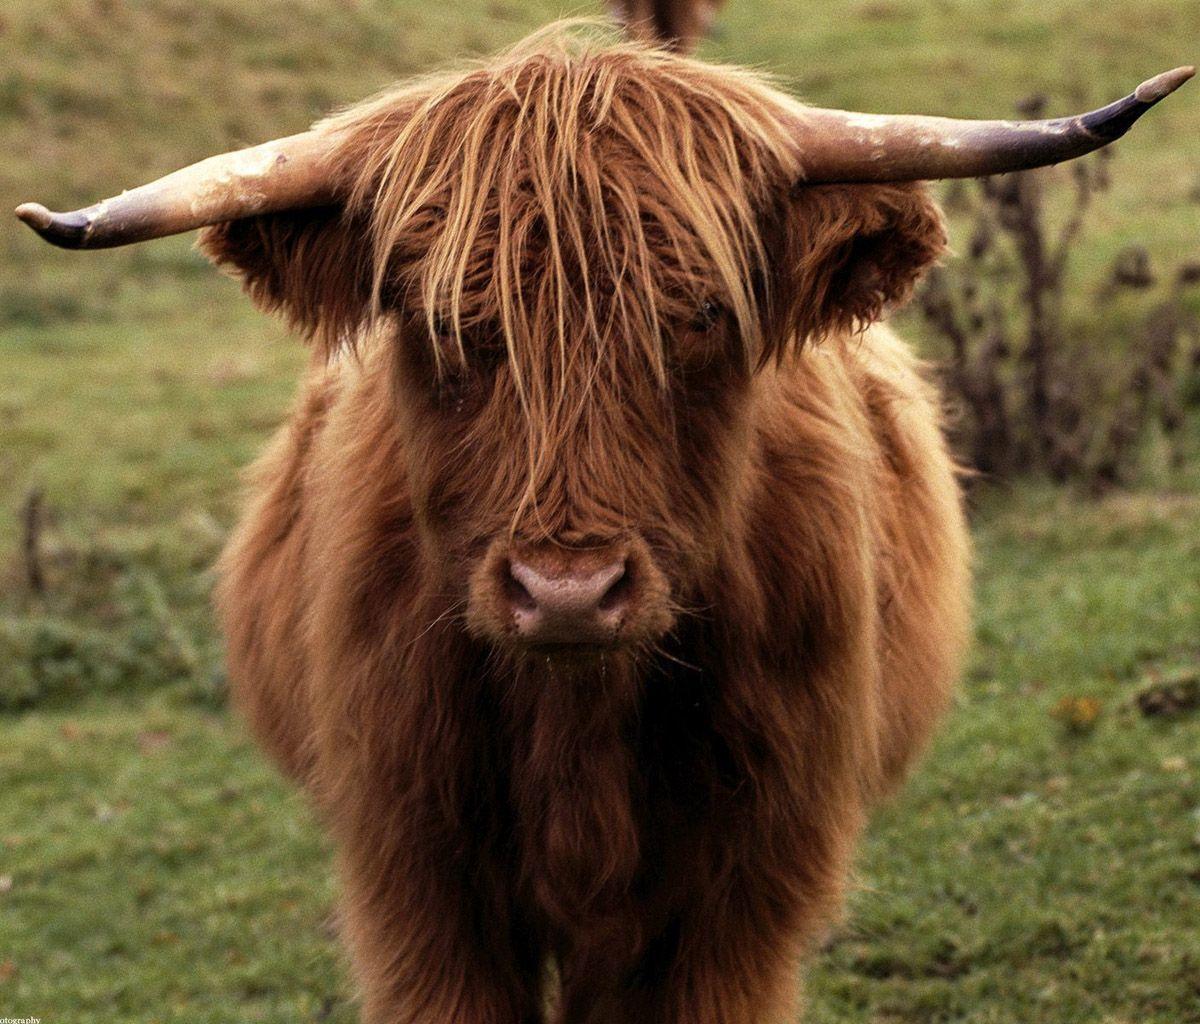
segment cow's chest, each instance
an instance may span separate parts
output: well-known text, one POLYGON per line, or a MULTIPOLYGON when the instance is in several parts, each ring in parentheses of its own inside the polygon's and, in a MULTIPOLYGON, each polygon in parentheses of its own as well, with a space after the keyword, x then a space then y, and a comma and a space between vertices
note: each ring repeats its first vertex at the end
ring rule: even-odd
POLYGON ((650 907, 669 915, 671 906, 686 902, 688 880, 697 874, 691 869, 734 823, 740 779, 734 759, 714 722, 709 697, 702 689, 662 683, 656 691, 643 682, 635 699, 620 707, 571 708, 569 701, 553 702, 547 693, 546 706, 527 719, 527 731, 514 735, 511 786, 520 870, 533 911, 558 930, 591 930, 634 913, 643 922, 650 907))

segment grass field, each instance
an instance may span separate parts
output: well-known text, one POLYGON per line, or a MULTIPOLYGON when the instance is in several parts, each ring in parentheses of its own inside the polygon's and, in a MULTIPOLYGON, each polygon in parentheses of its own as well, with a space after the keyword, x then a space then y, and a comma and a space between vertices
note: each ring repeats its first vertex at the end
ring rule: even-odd
MULTIPOLYGON (((177 239, 126 252, 86 257, 55 253, 0 224, 0 888, 0 1016, 40 1016, 45 1022, 352 1022, 355 1013, 328 921, 334 898, 329 854, 304 804, 277 779, 224 708, 220 652, 207 611, 208 567, 236 511, 236 475, 283 416, 305 355, 177 239), (43 488, 52 517, 44 540, 49 591, 36 598, 22 584, 17 509, 33 486, 43 488)), ((1186 471, 1093 504, 1033 483, 982 495, 974 512, 979 556, 978 641, 962 697, 925 767, 871 828, 846 926, 810 972, 811 1021, 828 1024, 1200 1024, 1200 712, 1147 720, 1132 701, 1143 683, 1200 667, 1200 457, 1186 471)), ((565 10, 549 0, 463 0, 448 6, 403 1, 67 0, 7 0, 0 21, 0 210, 32 197, 63 205, 88 201, 217 149, 295 130, 322 111, 448 56, 491 50, 565 10)), ((1197 58, 1200 1, 877 0, 819 5, 790 0, 733 0, 708 54, 764 64, 818 103, 963 114, 1006 113, 1020 96, 1044 88, 1063 106, 1115 98, 1152 72, 1197 58)), ((1137 239, 1162 261, 1200 250, 1200 99, 1186 91, 1121 144, 1114 191, 1102 201, 1078 272, 1089 281, 1122 245, 1137 239)))

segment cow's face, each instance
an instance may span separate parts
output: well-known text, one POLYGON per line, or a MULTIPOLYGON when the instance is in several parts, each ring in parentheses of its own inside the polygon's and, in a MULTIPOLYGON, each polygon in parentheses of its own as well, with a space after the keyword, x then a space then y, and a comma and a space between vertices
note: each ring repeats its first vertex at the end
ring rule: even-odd
MULTIPOLYGON (((588 323, 614 320, 611 282, 592 279, 593 307, 572 306, 565 330, 517 336, 511 353, 502 328, 483 312, 469 311, 459 337, 442 312, 404 311, 397 326, 397 391, 409 444, 409 479, 418 523, 444 571, 465 588, 468 624, 476 634, 502 644, 573 656, 615 647, 651 645, 669 628, 678 608, 692 608, 724 538, 737 531, 737 502, 750 448, 745 433, 755 394, 736 323, 715 286, 711 297, 689 294, 662 312, 661 367, 652 363, 643 339, 630 339, 619 326, 593 332, 588 323)), ((535 271, 522 281, 535 293, 549 287, 535 271)))
POLYGON ((607 650, 652 648, 681 613, 714 609, 713 575, 724 551, 741 548, 760 476, 755 427, 767 413, 768 382, 808 339, 873 319, 886 302, 903 294, 942 244, 940 222, 922 191, 910 186, 794 188, 800 163, 776 94, 745 75, 629 48, 588 53, 540 52, 381 101, 349 122, 335 169, 349 181, 346 209, 248 220, 209 233, 208 251, 243 270, 254 293, 329 342, 346 340, 369 317, 389 344, 395 413, 405 436, 406 475, 424 550, 476 636, 507 650, 579 658, 607 650))

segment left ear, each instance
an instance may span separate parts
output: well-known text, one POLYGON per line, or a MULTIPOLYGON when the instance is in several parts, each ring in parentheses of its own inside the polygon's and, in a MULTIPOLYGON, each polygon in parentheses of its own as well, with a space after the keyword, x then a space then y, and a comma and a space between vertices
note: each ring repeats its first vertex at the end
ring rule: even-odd
POLYGON ((366 226, 339 207, 282 212, 249 217, 206 228, 200 235, 199 248, 212 262, 233 272, 253 301, 262 311, 282 313, 290 326, 316 345, 328 357, 343 343, 352 342, 369 311, 371 274, 366 226))
POLYGON ((777 347, 859 330, 880 319, 888 308, 907 301, 922 274, 946 249, 946 235, 942 217, 923 184, 798 186, 782 205, 773 235, 779 242, 772 280, 769 322, 777 347))

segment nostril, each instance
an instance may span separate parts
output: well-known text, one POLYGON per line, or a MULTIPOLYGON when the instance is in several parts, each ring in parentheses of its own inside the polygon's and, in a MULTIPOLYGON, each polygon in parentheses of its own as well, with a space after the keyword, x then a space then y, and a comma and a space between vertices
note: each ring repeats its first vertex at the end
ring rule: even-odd
POLYGON ((531 612, 537 610, 538 605, 536 600, 524 584, 514 575, 513 568, 510 564, 504 575, 503 584, 506 598, 513 608, 523 611, 531 612))
POLYGON ((603 612, 609 612, 617 610, 625 605, 630 598, 633 586, 633 581, 629 566, 625 565, 618 576, 610 585, 599 601, 598 609, 603 612))

